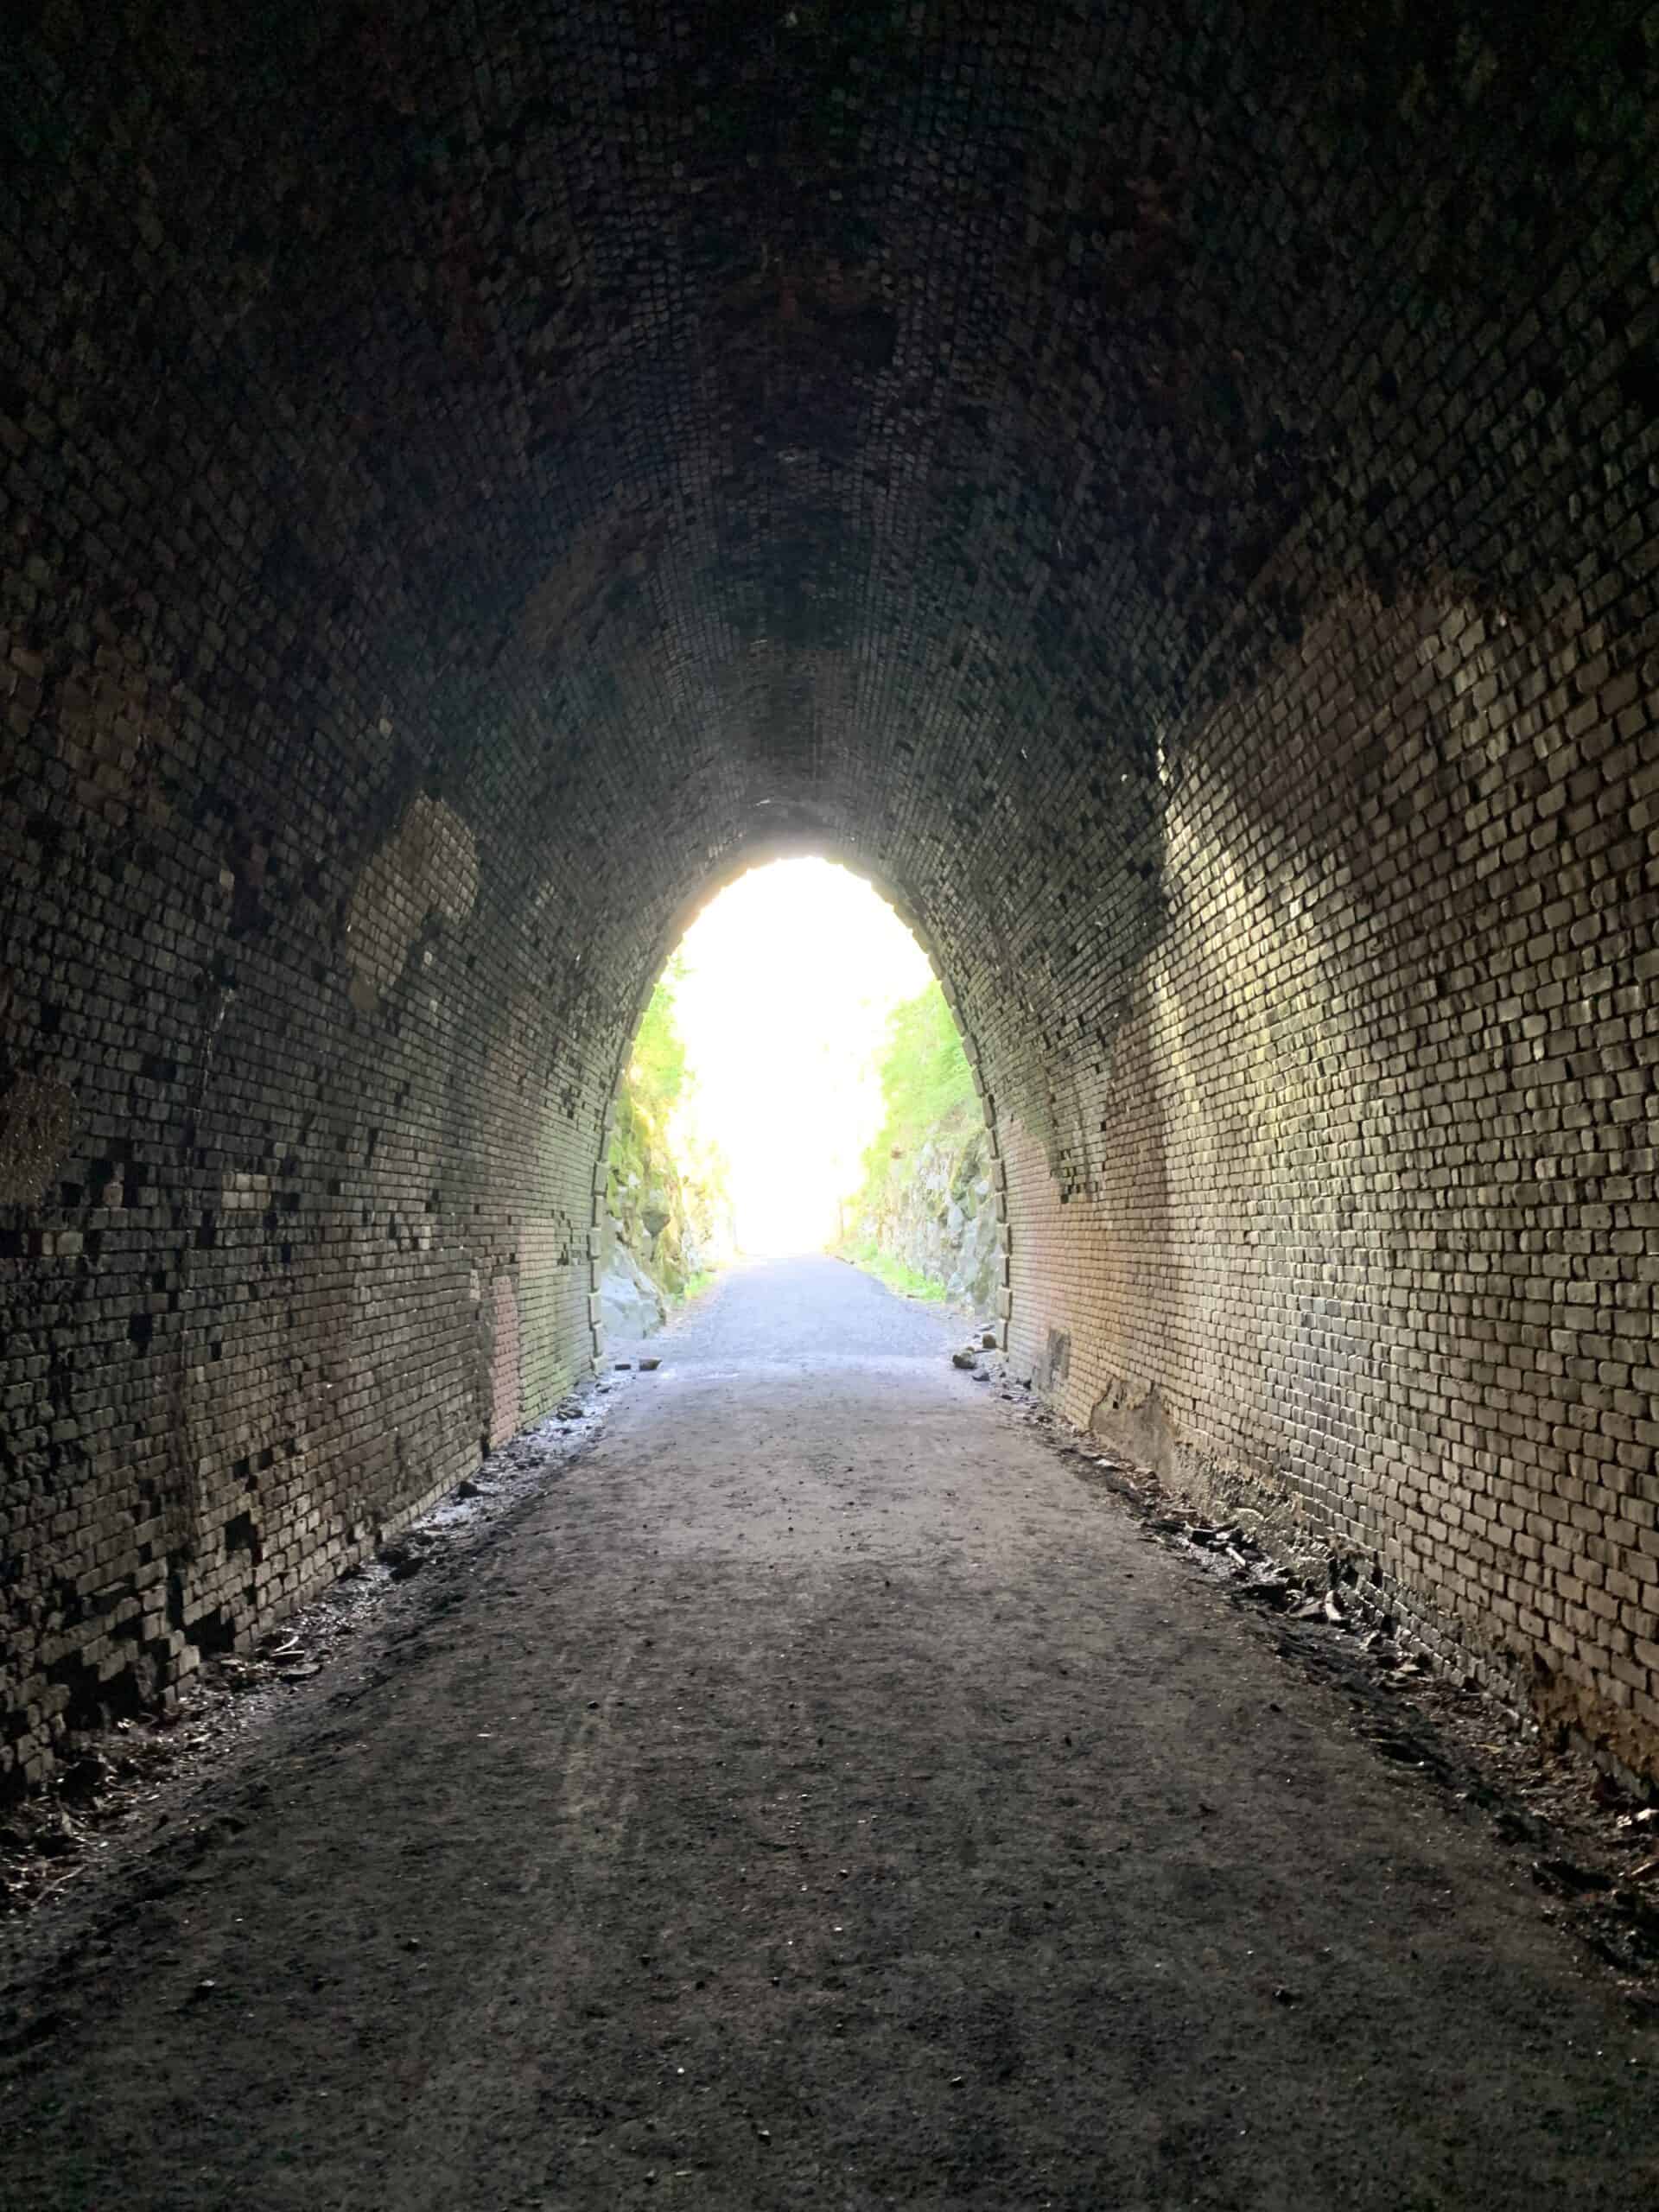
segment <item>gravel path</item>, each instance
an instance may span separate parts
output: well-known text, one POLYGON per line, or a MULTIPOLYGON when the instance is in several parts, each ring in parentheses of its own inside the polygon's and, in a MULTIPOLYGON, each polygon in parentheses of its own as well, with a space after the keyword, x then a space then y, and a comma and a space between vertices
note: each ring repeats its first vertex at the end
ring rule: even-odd
POLYGON ((675 1322, 670 1340, 652 1340, 640 1347, 648 1356, 672 1346, 674 1364, 779 1362, 800 1370, 893 1357, 931 1359, 966 1341, 966 1322, 933 1305, 897 1296, 874 1278, 845 1263, 815 1256, 746 1263, 722 1278, 717 1294, 700 1299, 675 1322))
POLYGON ((1357 1738, 1341 1700, 1295 1668, 944 1354, 960 1329, 828 1260, 744 1269, 658 1342, 662 1368, 628 1378, 601 1438, 365 1671, 226 1783, 216 1817, 134 1872, 119 1916, 14 2025, 0 2082, 0 2203, 22 2208, 456 2212, 456 2208, 1643 2208, 1659 2202, 1654 2032, 1630 2024, 1610 1981, 1541 1919, 1537 1895, 1481 1827, 1357 1738))

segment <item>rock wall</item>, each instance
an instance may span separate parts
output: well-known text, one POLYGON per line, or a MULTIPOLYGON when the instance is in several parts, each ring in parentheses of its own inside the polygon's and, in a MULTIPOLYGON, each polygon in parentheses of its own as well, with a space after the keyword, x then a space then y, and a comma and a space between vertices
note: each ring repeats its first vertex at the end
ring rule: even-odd
POLYGON ((619 1094, 594 1270, 605 1344, 626 1342, 654 1332, 694 1277, 729 1260, 735 1246, 730 1205, 718 1179, 683 1169, 650 1109, 625 1082, 619 1094))
POLYGON ((992 1146, 983 1126, 964 1128, 959 1121, 936 1129, 906 1159, 891 1163, 880 1203, 856 1217, 849 1241, 855 1248, 868 1243, 943 1289, 948 1300, 982 1318, 998 1316, 1003 1281, 1002 1243, 992 1146))

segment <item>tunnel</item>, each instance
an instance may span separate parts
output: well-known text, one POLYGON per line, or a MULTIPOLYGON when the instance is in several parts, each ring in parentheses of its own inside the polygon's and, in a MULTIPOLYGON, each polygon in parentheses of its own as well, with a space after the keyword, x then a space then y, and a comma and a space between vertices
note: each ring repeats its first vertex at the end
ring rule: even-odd
POLYGON ((214 8, 203 0, 14 0, 0 103, 0 918, 1 1788, 41 1783, 76 1726, 156 1702, 353 1567, 594 1370, 595 1214, 612 1100, 634 1024, 677 931, 715 886, 779 854, 829 855, 882 887, 930 948, 967 1042, 995 1144, 1007 1361, 1065 1421, 1285 1540, 1322 1549, 1425 1646, 1643 1774, 1659 1765, 1659 671, 1655 18, 1641 6, 1166 0, 725 0, 214 8))

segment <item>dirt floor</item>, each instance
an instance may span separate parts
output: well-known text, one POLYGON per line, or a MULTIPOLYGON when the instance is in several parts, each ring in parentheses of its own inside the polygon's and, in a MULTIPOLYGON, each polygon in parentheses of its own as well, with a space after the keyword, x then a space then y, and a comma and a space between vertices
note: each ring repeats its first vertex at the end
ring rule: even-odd
POLYGON ((1558 1919, 1580 1878, 1541 1859, 1529 1813, 1501 1808, 1421 1711, 1402 1719, 1347 1658, 1321 1665, 1306 1628, 1238 1599, 1033 1422, 1028 1404, 950 1363, 961 1328, 828 1260, 740 1270, 652 1345, 661 1366, 618 1376, 609 1416, 503 1511, 397 1588, 394 1603, 178 1796, 13 1944, 0 2073, 0 2204, 90 2212, 286 2208, 866 2207, 1627 2208, 1659 2205, 1659 2037, 1640 1997, 1558 1919))

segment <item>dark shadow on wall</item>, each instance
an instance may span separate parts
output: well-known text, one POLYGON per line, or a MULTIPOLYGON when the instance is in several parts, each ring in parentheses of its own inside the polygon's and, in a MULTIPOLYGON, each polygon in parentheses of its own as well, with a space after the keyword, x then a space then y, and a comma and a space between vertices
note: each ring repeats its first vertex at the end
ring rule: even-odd
POLYGON ((1100 1110, 1100 1098, 1118 1082, 1118 1059, 1141 1007, 1145 976, 1171 923, 1165 887, 1165 802, 1155 761, 1143 757, 1127 768, 1119 755, 1107 754, 1088 787, 1097 812, 1082 805, 1065 847, 1056 847, 1052 867, 1014 925, 995 943, 997 984, 1026 1018, 997 1060, 998 1111, 1012 1115, 1042 1147, 1062 1205, 1099 1196, 1103 1160, 1121 1146, 1122 1134, 1100 1110))

